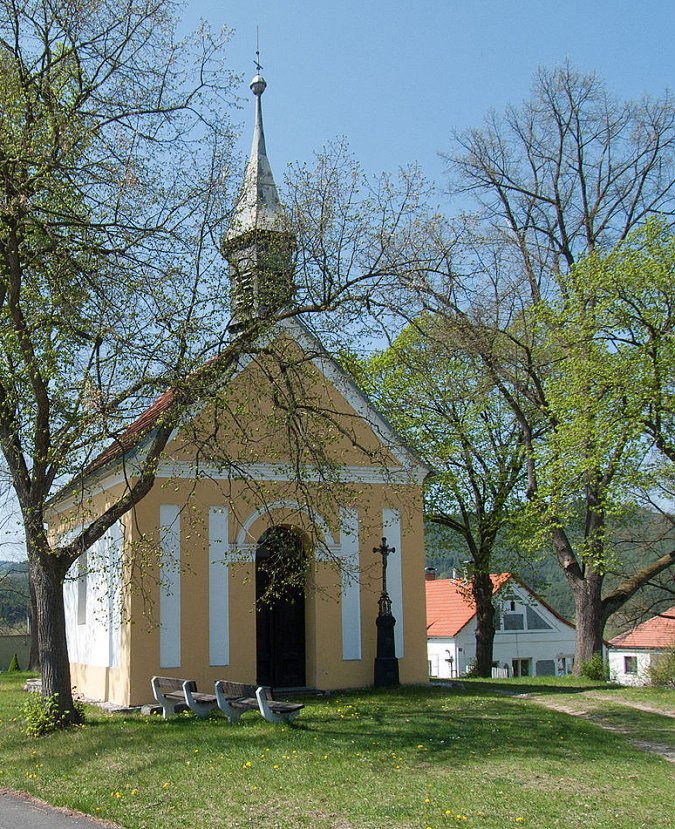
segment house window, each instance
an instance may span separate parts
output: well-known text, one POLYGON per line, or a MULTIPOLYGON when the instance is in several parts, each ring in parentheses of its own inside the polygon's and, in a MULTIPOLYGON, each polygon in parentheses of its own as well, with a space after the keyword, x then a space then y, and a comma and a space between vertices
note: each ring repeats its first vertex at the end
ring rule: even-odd
POLYGON ((505 613, 503 618, 504 630, 524 630, 524 615, 519 613, 505 613))
POLYGON ((551 629, 551 625, 543 619, 541 615, 531 607, 526 606, 527 624, 528 630, 538 630, 551 629))
POLYGON ((552 660, 538 660, 536 663, 536 676, 556 676, 556 665, 555 660, 551 659, 552 660))
POLYGON ((531 659, 514 659, 512 662, 512 673, 514 677, 526 677, 531 675, 531 659))
POLYGON ((557 674, 561 676, 573 673, 574 660, 573 656, 563 656, 565 655, 557 657, 557 674))
POLYGON ((638 674, 637 656, 624 656, 624 673, 629 674, 638 674))

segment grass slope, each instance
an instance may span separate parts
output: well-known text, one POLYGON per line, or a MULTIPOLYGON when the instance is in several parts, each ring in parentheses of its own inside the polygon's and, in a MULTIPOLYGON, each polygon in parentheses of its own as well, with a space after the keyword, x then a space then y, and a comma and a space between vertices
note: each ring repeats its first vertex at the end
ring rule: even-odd
MULTIPOLYGON (((620 710, 648 726, 650 734, 675 747, 675 720, 625 707, 621 694, 598 685, 574 683, 532 684, 467 682, 464 689, 433 687, 347 693, 310 701, 294 726, 276 727, 249 713, 238 726, 219 718, 201 721, 187 715, 165 722, 156 717, 108 715, 93 709, 85 727, 36 739, 24 735, 19 715, 25 694, 20 690, 26 675, 0 675, 0 786, 26 791, 52 803, 76 809, 116 822, 127 829, 240 827, 254 826, 379 829, 435 829, 456 825, 501 829, 512 826, 611 829, 671 826, 675 807, 675 766, 630 744, 630 734, 605 730, 598 723, 545 707, 544 702, 594 705, 621 723, 620 710)), ((675 691, 649 702, 675 711, 675 691)))

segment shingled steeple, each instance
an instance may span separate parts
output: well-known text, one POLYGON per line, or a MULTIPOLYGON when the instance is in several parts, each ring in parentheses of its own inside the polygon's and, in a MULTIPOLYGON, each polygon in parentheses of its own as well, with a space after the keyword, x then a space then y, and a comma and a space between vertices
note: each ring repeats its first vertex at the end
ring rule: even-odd
POLYGON ((230 226, 222 240, 221 249, 229 264, 231 287, 231 319, 228 329, 235 335, 252 322, 268 318, 291 303, 294 291, 293 278, 293 266, 296 243, 294 234, 287 228, 286 215, 281 204, 266 150, 262 116, 261 97, 267 84, 260 74, 256 74, 249 86, 256 98, 256 114, 252 147, 245 174, 243 185, 230 226))

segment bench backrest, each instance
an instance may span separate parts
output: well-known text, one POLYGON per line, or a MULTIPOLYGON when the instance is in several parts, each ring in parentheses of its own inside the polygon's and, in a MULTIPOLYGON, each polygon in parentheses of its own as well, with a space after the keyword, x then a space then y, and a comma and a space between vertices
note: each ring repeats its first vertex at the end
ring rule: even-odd
MULTIPOLYGON (((179 678, 156 676, 153 678, 153 682, 161 692, 183 691, 183 685, 186 680, 179 678)), ((197 692, 196 681, 192 680, 190 682, 190 690, 197 692)))
POLYGON ((219 680, 217 684, 222 692, 227 697, 234 697, 238 698, 243 697, 255 697, 257 686, 248 684, 223 680, 219 680))

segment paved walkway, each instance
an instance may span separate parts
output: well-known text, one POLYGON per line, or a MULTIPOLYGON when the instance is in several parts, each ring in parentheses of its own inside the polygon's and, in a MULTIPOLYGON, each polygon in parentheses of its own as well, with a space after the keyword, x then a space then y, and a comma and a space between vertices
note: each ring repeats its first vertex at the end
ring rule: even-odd
POLYGON ((80 813, 65 809, 56 808, 28 796, 19 795, 0 788, 0 829, 104 829, 120 829, 113 824, 83 815, 80 813))

